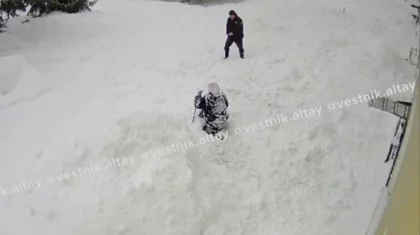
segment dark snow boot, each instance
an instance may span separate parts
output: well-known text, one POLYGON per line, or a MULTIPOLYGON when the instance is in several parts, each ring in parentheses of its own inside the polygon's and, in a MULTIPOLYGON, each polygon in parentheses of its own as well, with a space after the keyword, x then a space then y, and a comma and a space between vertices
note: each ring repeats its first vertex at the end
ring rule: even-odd
POLYGON ((240 54, 240 58, 244 59, 244 54, 240 54))
POLYGON ((225 51, 225 55, 224 59, 227 59, 229 56, 229 52, 227 51, 225 51))

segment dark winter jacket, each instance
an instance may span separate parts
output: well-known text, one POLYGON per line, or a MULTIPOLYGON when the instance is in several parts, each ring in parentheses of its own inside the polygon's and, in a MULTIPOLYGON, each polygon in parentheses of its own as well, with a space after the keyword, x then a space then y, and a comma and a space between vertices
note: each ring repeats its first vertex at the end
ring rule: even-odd
POLYGON ((243 23, 242 19, 238 16, 236 16, 234 20, 232 20, 229 18, 228 18, 226 26, 226 34, 233 33, 233 36, 230 37, 237 38, 243 38, 244 36, 243 27, 243 23))

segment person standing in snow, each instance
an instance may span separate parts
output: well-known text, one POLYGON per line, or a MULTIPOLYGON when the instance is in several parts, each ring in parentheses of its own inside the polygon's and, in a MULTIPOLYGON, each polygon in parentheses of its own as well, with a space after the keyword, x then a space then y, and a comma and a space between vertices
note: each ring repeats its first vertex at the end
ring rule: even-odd
POLYGON ((216 135, 220 130, 222 130, 224 125, 229 118, 229 115, 227 111, 228 105, 228 101, 225 95, 220 91, 219 86, 215 83, 210 83, 208 87, 208 94, 202 96, 202 91, 200 90, 195 98, 194 104, 197 109, 201 109, 200 117, 204 118, 205 122, 203 129, 207 133, 212 135, 216 135))
POLYGON ((242 58, 244 58, 243 39, 244 36, 243 31, 243 22, 242 20, 233 9, 229 13, 229 17, 227 20, 226 29, 226 33, 228 37, 225 43, 225 48, 224 46, 225 54, 225 59, 229 57, 229 50, 230 46, 234 43, 236 44, 239 50, 240 56, 242 58))

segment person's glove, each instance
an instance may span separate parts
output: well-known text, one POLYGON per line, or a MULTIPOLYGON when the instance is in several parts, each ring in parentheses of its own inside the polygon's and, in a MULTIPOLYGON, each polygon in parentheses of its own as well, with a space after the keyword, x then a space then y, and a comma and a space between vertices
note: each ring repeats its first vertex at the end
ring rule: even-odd
POLYGON ((233 33, 231 32, 227 35, 232 36, 233 36, 233 33))
POLYGON ((200 89, 197 93, 196 97, 195 95, 194 103, 195 107, 199 108, 198 107, 199 103, 200 104, 202 97, 201 95, 203 91, 201 90, 200 89))

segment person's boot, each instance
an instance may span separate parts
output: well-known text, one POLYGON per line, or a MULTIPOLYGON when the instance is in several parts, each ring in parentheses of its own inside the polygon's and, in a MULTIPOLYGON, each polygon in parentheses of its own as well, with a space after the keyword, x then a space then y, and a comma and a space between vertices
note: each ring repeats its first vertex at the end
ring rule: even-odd
POLYGON ((225 51, 225 55, 224 59, 227 59, 229 56, 229 52, 227 51, 225 51))
POLYGON ((244 59, 244 54, 240 54, 240 58, 244 59))

